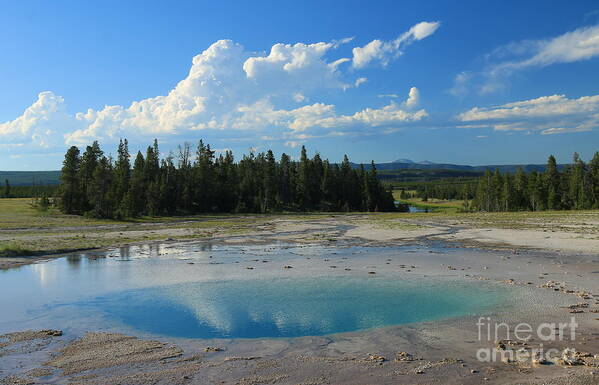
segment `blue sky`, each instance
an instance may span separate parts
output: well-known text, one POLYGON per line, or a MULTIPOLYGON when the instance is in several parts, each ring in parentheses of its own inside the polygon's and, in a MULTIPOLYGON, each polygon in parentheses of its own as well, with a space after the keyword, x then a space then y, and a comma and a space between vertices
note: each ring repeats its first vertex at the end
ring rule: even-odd
POLYGON ((106 152, 113 153, 119 138, 129 138, 131 150, 142 148, 158 137, 163 153, 176 149, 179 142, 205 140, 218 150, 232 149, 238 157, 252 148, 261 151, 270 148, 297 156, 300 145, 338 162, 346 152, 356 162, 384 162, 400 158, 469 164, 540 163, 551 153, 566 163, 575 150, 588 160, 599 147, 599 4, 595 1, 410 2, 388 1, 209 1, 112 1, 90 2, 58 1, 4 1, 0 9, 0 170, 58 170, 67 147, 99 140, 106 152))

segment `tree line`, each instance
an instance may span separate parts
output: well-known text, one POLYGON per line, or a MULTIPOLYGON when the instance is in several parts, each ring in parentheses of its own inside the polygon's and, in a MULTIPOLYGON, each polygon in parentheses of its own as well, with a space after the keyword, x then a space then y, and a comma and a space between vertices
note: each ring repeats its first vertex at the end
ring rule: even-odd
POLYGON ((115 160, 103 152, 97 141, 86 147, 82 154, 77 146, 69 147, 63 162, 59 192, 59 207, 64 213, 85 215, 102 218, 125 218, 129 217, 205 213, 264 213, 286 211, 395 211, 392 192, 379 181, 374 163, 367 172, 363 165, 358 169, 353 169, 346 155, 340 165, 322 159, 318 153, 309 159, 303 145, 299 161, 294 161, 284 152, 277 162, 271 150, 259 153, 249 152, 237 163, 230 150, 218 156, 201 140, 194 150, 189 142, 179 146, 177 154, 170 153, 161 159, 157 140, 146 149, 145 157, 140 151, 136 154, 132 165, 127 140, 120 140, 115 160))
POLYGON ((483 176, 479 178, 471 208, 480 211, 521 211, 526 210, 533 211, 550 210, 595 209, 599 208, 599 153, 598 151, 587 165, 576 152, 572 163, 559 171, 554 155, 549 156, 544 172, 533 171, 527 174, 520 168, 513 174, 487 170, 483 176))
POLYGON ((5 198, 31 198, 54 197, 57 193, 59 185, 16 185, 18 186, 11 185, 9 180, 5 179, 3 187, 0 193, 0 197, 5 198))

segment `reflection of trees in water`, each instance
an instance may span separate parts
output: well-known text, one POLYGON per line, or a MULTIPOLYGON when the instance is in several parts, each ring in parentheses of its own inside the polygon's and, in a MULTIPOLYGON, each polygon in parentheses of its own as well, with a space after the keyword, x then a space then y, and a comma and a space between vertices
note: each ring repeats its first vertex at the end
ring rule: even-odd
POLYGON ((213 244, 211 243, 206 242, 198 245, 199 251, 211 251, 213 247, 213 244))
POLYGON ((153 257, 160 255, 160 253, 161 245, 157 243, 153 243, 148 245, 149 250, 149 254, 152 258, 153 257))
POLYGON ((76 269, 80 267, 82 256, 77 254, 78 255, 67 255, 66 258, 69 267, 76 269))
POLYGON ((124 259, 126 260, 130 258, 130 251, 131 251, 129 246, 119 247, 119 253, 120 259, 124 259))

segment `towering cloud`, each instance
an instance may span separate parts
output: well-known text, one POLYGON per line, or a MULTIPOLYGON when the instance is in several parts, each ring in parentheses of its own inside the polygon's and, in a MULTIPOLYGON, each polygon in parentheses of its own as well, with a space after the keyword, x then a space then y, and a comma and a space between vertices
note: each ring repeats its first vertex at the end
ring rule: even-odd
MULTIPOLYGON (((0 124, 0 138, 9 136, 13 141, 48 145, 51 141, 70 144, 84 144, 96 139, 108 141, 124 137, 145 139, 170 135, 189 135, 197 131, 210 131, 228 138, 248 136, 277 138, 283 140, 298 139, 300 131, 303 139, 310 137, 305 131, 322 136, 352 131, 359 132, 366 127, 377 127, 419 120, 428 115, 424 110, 412 111, 418 100, 418 91, 413 87, 407 101, 401 105, 393 103, 377 108, 365 107, 352 114, 344 115, 336 113, 336 107, 321 100, 323 93, 342 92, 362 85, 368 79, 340 69, 350 58, 330 58, 341 44, 348 44, 351 38, 336 42, 322 42, 311 44, 274 44, 268 54, 258 55, 245 51, 242 46, 230 40, 217 41, 193 59, 188 75, 166 94, 133 102, 128 106, 115 105, 96 110, 92 109, 72 115, 66 112, 64 99, 50 92, 41 93, 38 100, 15 120, 0 124)), ((419 23, 399 39, 406 43, 424 38, 437 28, 437 23, 419 23)))

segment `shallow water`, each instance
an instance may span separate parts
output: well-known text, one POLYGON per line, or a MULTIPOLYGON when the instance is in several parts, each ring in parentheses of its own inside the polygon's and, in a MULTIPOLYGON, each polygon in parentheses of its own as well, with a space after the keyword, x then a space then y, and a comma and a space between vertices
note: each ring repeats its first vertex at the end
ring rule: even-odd
POLYGON ((300 247, 291 245, 245 246, 214 246, 207 244, 188 243, 119 249, 108 252, 77 255, 0 272, 0 332, 37 328, 58 328, 72 332, 88 330, 106 330, 132 333, 195 338, 253 338, 322 335, 476 314, 484 314, 506 303, 509 293, 508 289, 481 282, 466 282, 446 277, 407 277, 392 273, 367 274, 375 268, 365 263, 381 265, 391 256, 400 261, 402 253, 429 253, 429 249, 351 247, 347 248, 330 248, 319 246, 300 247), (294 265, 292 269, 283 269, 287 265, 294 265))

